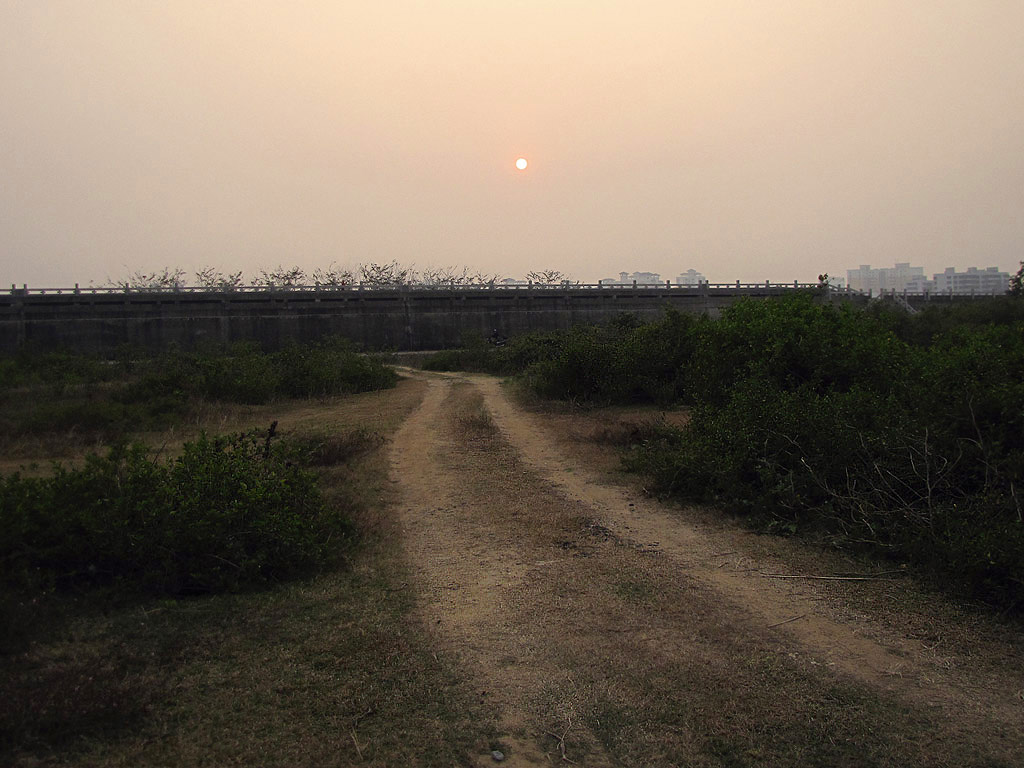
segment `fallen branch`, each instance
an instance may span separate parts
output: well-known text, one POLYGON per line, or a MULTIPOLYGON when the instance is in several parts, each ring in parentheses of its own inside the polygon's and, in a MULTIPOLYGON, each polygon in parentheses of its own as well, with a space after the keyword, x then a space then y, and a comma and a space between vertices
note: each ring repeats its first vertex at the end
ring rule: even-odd
POLYGON ((806 617, 806 613, 786 620, 784 620, 768 626, 767 628, 774 628, 782 625, 787 624, 806 617))
POLYGON ((356 734, 353 728, 350 733, 359 758, 361 761, 363 758, 360 746, 356 738, 356 734))
POLYGON ((572 764, 576 763, 566 756, 565 743, 564 739, 571 728, 571 718, 569 718, 567 727, 561 736, 558 735, 549 731, 545 731, 546 734, 551 736, 557 740, 562 761, 572 764))
POLYGON ((861 576, 842 576, 820 575, 797 575, 775 574, 759 572, 762 577, 780 579, 797 579, 820 580, 855 581, 876 580, 890 578, 883 574, 879 575, 861 576))

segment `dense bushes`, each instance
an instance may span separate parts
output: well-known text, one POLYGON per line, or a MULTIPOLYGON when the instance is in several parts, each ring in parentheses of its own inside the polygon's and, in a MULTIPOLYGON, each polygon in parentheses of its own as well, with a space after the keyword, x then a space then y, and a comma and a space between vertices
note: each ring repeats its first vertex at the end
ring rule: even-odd
POLYGON ((126 388, 121 398, 126 402, 146 401, 156 397, 200 397, 217 400, 257 404, 283 397, 307 397, 354 393, 393 386, 397 379, 394 371, 371 358, 357 354, 351 344, 343 339, 335 338, 307 345, 290 345, 277 352, 265 353, 252 343, 238 343, 224 352, 199 353, 172 351, 148 362, 139 378, 126 388))
POLYGON ((425 361, 423 367, 428 370, 466 370, 509 375, 521 374, 536 393, 545 397, 600 404, 630 401, 670 402, 679 396, 679 372, 692 350, 691 330, 701 319, 676 312, 668 312, 661 324, 643 325, 631 315, 623 314, 607 326, 577 326, 566 332, 540 332, 514 337, 501 347, 492 347, 480 341, 463 349, 437 352, 425 361))
POLYGON ((957 325, 929 336, 927 346, 901 340, 881 317, 849 309, 837 310, 795 297, 786 301, 742 304, 715 323, 705 324, 686 388, 694 407, 688 428, 641 445, 630 460, 633 466, 652 472, 660 488, 684 498, 713 501, 777 530, 813 530, 840 547, 867 549, 909 562, 946 585, 999 603, 1018 604, 1024 599, 1024 531, 1017 494, 1024 476, 1024 325, 957 325))
POLYGON ((528 387, 542 396, 598 404, 644 401, 690 405, 692 414, 686 429, 664 429, 630 451, 627 464, 652 475, 658 488, 677 497, 715 503, 774 531, 811 531, 841 548, 866 550, 912 564, 949 588, 1006 605, 1024 605, 1024 523, 1021 510, 1024 480, 1024 301, 1007 297, 929 309, 913 316, 878 304, 865 309, 822 303, 810 292, 771 301, 739 301, 715 320, 669 313, 657 323, 642 325, 625 317, 608 326, 520 339, 492 355, 491 368, 518 374, 528 387))
POLYGON ((251 343, 196 351, 171 350, 157 357, 136 357, 125 350, 114 360, 107 361, 68 353, 21 354, 0 360, 0 407, 0 442, 48 432, 73 432, 111 440, 133 430, 164 428, 188 413, 197 402, 205 400, 259 404, 282 398, 307 397, 354 393, 394 386, 397 378, 393 370, 369 357, 361 355, 344 339, 331 339, 307 345, 292 345, 276 352, 264 352, 251 343))
POLYGON ((323 505, 312 475, 295 462, 292 449, 272 443, 269 434, 248 433, 228 437, 204 438, 186 444, 179 458, 163 461, 149 457, 141 446, 115 446, 104 456, 90 455, 81 469, 56 468, 51 477, 30 478, 13 475, 0 480, 0 558, 4 586, 27 594, 107 584, 161 595, 229 590, 279 579, 323 563, 342 549, 350 525, 323 505))

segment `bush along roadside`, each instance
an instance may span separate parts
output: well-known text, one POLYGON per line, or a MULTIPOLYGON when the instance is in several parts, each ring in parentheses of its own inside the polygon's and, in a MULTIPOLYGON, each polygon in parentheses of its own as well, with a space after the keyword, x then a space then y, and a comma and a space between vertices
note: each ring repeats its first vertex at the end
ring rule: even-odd
POLYGON ((117 445, 104 455, 90 455, 79 470, 57 466, 51 477, 31 478, 14 475, 0 479, 0 557, 4 587, 25 594, 106 586, 153 594, 175 595, 236 590, 280 580, 327 564, 345 550, 345 542, 353 536, 352 524, 323 504, 312 473, 294 461, 295 451, 273 439, 273 428, 268 432, 201 438, 185 445, 181 456, 167 461, 150 457, 142 446, 117 445))
POLYGON ((124 349, 115 360, 107 361, 63 352, 27 353, 0 359, 0 449, 22 439, 57 433, 112 442, 136 430, 165 428, 191 413, 204 401, 258 404, 289 398, 307 398, 357 393, 393 387, 398 379, 394 371, 377 360, 361 354, 346 339, 330 338, 304 345, 293 344, 275 352, 265 352, 252 343, 190 351, 172 349, 156 357, 139 357, 124 349))
POLYGON ((143 371, 117 398, 122 402, 135 403, 164 398, 196 398, 258 405, 280 398, 315 397, 362 392, 392 387, 397 381, 397 373, 371 357, 358 354, 350 342, 341 338, 331 338, 306 345, 292 344, 276 352, 265 352, 253 343, 240 343, 222 351, 191 352, 171 351, 147 363, 143 371))
POLYGON ((902 340, 870 314, 797 304, 788 314, 783 306, 745 307, 706 327, 707 334, 690 364, 691 419, 684 430, 667 430, 633 449, 625 461, 633 469, 653 475, 657 489, 682 499, 711 502, 778 533, 806 532, 826 538, 834 547, 875 553, 912 566, 916 572, 948 590, 1012 610, 1024 607, 1024 528, 1020 494, 1024 468, 1024 323, 959 325, 932 336, 926 346, 902 340))
POLYGON ((478 346, 440 356, 435 365, 517 375, 527 390, 544 397, 594 405, 646 402, 692 408, 686 428, 661 429, 626 453, 627 467, 652 476, 657 490, 680 499, 716 504, 773 533, 811 533, 842 549, 874 553, 903 563, 948 590, 1017 611, 1024 607, 1024 300, 1010 296, 927 310, 913 315, 877 304, 867 308, 823 303, 813 291, 773 300, 737 302, 715 320, 668 311, 658 322, 644 324, 625 314, 609 325, 512 338, 503 348, 478 346))

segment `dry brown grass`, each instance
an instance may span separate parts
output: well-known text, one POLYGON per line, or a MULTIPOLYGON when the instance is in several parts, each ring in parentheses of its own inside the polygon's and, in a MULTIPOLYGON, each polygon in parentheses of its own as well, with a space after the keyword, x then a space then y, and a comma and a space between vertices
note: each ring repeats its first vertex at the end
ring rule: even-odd
MULTIPOLYGON (((597 522, 585 506, 567 499, 524 466, 508 444, 500 437, 454 456, 448 468, 462 505, 477 505, 481 539, 505 536, 516 543, 516 560, 544 563, 542 574, 524 574, 517 597, 502 600, 505 611, 516 605, 527 646, 539 650, 533 662, 554 669, 535 706, 554 722, 559 706, 572 708, 578 728, 572 748, 587 750, 587 729, 615 765, 769 765, 802 766, 1013 765, 1021 747, 1021 736, 1003 733, 998 720, 969 719, 963 709, 935 708, 930 696, 877 686, 829 667, 816 649, 782 641, 782 636, 654 550, 639 547, 597 522), (485 485, 470 478, 487 476, 485 485)), ((580 456, 589 445, 616 454, 601 436, 610 425, 643 423, 650 411, 575 414, 571 423, 556 419, 546 422, 552 431, 570 426, 560 434, 569 455, 580 456)), ((988 656, 966 678, 983 687, 998 664, 1015 657, 997 632, 979 632, 977 622, 959 623, 935 604, 931 613, 933 632, 941 626, 962 638, 971 635, 974 652, 988 656)), ((795 573, 828 573, 852 566, 794 542, 755 536, 733 525, 730 550, 778 542, 800 555, 789 561, 795 573)), ((887 610, 921 614, 922 594, 903 582, 842 585, 845 594, 903 594, 887 610)), ((450 409, 476 398, 472 393, 455 388, 450 409)), ((945 687, 955 679, 933 684, 936 695, 958 694, 945 687)), ((862 622, 865 628, 886 623, 880 615, 877 622, 862 622)), ((786 555, 780 549, 763 562, 786 555)))
MULTIPOLYGON (((474 388, 454 383, 435 420, 419 420, 420 445, 405 453, 420 476, 388 478, 388 445, 358 435, 390 435, 419 404, 426 384, 406 380, 394 391, 213 414, 218 431, 263 427, 277 419, 281 433, 325 446, 321 485, 334 503, 346 504, 365 536, 346 569, 251 594, 111 605, 94 598, 73 603, 55 629, 19 655, 0 658, 0 765, 140 765, 463 765, 497 746, 516 758, 559 765, 562 753, 579 764, 645 766, 1007 766, 1018 765, 1020 734, 976 729, 977 713, 965 712, 962 724, 916 697, 873 686, 826 665, 696 579, 658 550, 640 546, 601 524, 593 509, 561 492, 521 461, 474 388), (419 481, 422 499, 408 492, 419 481)), ((980 700, 986 680, 1019 656, 1010 632, 1001 640, 996 628, 898 583, 823 586, 814 598, 840 619, 919 633, 933 653, 970 670, 980 700)), ((586 413, 552 412, 544 423, 563 450, 591 466, 616 467, 618 447, 658 413, 646 408, 586 413)), ((782 560, 804 573, 853 568, 855 564, 790 541, 752 535, 706 510, 678 510, 695 525, 730 540, 728 565, 782 560)), ((169 451, 205 425, 199 423, 147 438, 169 451)))
POLYGON ((0 765, 146 766, 403 764, 448 766, 489 743, 489 722, 452 666, 438 661, 418 624, 410 616, 413 597, 386 506, 393 496, 382 437, 390 434, 422 397, 422 384, 406 380, 393 390, 315 402, 298 402, 210 413, 211 419, 145 438, 169 451, 200 430, 234 431, 278 421, 281 433, 326 445, 320 483, 329 500, 345 504, 364 535, 347 568, 256 593, 112 604, 98 595, 64 602, 49 631, 16 655, 0 657, 0 765))

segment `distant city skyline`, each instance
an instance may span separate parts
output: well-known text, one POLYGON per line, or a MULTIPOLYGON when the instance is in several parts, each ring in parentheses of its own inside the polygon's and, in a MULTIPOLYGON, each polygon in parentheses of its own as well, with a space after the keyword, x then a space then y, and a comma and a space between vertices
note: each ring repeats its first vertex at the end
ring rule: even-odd
MULTIPOLYGON (((863 264, 851 269, 792 277, 756 275, 741 276, 732 280, 709 276, 691 267, 672 276, 644 270, 620 270, 617 276, 592 277, 563 272, 564 279, 582 283, 663 284, 695 285, 702 282, 721 283, 770 281, 774 283, 815 282, 821 274, 828 274, 832 285, 866 291, 910 290, 915 292, 945 290, 952 285, 965 285, 978 278, 988 285, 994 280, 1005 281, 1021 267, 1004 270, 994 266, 967 265, 947 266, 929 275, 923 267, 897 262, 891 267, 863 264), (976 278, 964 278, 969 275, 980 275, 976 278)), ((0 285, 0 289, 28 287, 35 289, 114 286, 138 280, 138 275, 149 274, 155 279, 162 274, 165 281, 176 273, 181 285, 197 286, 209 282, 210 273, 233 278, 237 284, 254 285, 266 280, 268 272, 301 272, 297 284, 331 283, 320 274, 325 271, 336 276, 349 272, 345 282, 360 283, 359 264, 344 267, 334 263, 326 269, 316 267, 306 270, 296 264, 282 265, 247 272, 242 270, 231 273, 208 267, 205 275, 198 270, 192 272, 173 265, 150 270, 134 270, 99 280, 74 280, 70 282, 46 284, 12 280, 0 285)), ((447 265, 439 271, 431 266, 417 271, 416 264, 395 263, 409 272, 408 282, 438 283, 436 272, 463 272, 478 281, 512 284, 529 283, 528 274, 474 273, 464 265, 447 265)))

